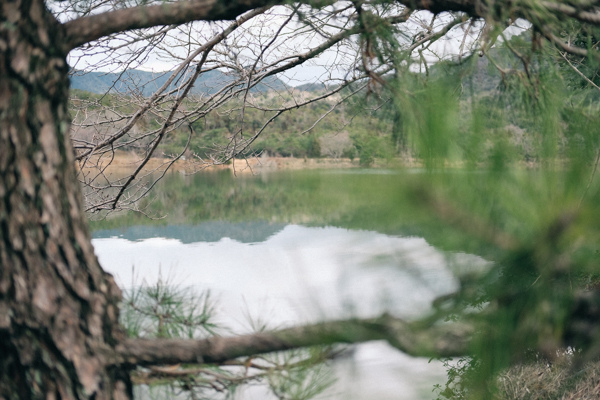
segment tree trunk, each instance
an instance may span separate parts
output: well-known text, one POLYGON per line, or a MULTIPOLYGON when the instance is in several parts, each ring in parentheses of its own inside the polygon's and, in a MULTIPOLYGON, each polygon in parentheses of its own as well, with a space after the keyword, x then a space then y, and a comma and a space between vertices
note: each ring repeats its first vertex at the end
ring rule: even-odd
POLYGON ((73 152, 69 137, 68 96, 68 66, 61 46, 64 41, 64 30, 46 8, 42 0, 0 1, 0 399, 110 399, 126 399, 131 397, 131 386, 128 371, 120 367, 110 367, 114 346, 125 338, 118 325, 118 305, 121 295, 111 276, 101 270, 91 245, 88 227, 83 210, 79 185, 76 179, 73 152))

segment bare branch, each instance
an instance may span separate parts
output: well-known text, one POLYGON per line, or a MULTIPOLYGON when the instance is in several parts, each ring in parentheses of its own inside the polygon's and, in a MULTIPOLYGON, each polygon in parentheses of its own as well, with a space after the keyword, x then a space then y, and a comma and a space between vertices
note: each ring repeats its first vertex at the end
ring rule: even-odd
POLYGON ((234 337, 215 337, 199 340, 161 339, 128 339, 116 348, 120 356, 113 362, 144 366, 163 364, 183 364, 221 363, 239 357, 294 349, 312 346, 339 343, 356 343, 374 340, 387 340, 391 345, 412 356, 429 357, 450 357, 468 354, 468 346, 473 330, 472 326, 456 323, 431 326, 422 326, 418 323, 411 323, 385 314, 381 318, 362 320, 357 319, 327 322, 312 325, 290 328, 272 332, 263 332, 234 337))
POLYGON ((596 25, 600 25, 600 13, 597 11, 592 12, 588 11, 582 11, 570 5, 545 1, 542 1, 541 4, 548 9, 579 20, 580 21, 590 23, 596 25))
POLYGON ((563 53, 559 52, 562 58, 566 60, 570 67, 578 74, 582 77, 590 84, 597 89, 600 90, 600 87, 597 85, 580 71, 577 67, 573 65, 566 55, 566 53, 563 53))
POLYGON ((569 44, 565 43, 553 33, 543 29, 542 33, 546 38, 564 51, 569 53, 575 55, 586 57, 588 55, 588 51, 584 49, 577 47, 570 46, 569 44))
MULTIPOLYGON (((164 25, 176 25, 198 20, 208 21, 229 20, 234 19, 242 13, 254 8, 284 3, 264 0, 242 0, 223 2, 215 0, 195 0, 191 1, 180 1, 158 5, 127 8, 79 18, 65 23, 66 39, 64 50, 67 52, 84 44, 118 32, 164 25)), ((413 9, 429 10, 434 13, 449 11, 461 11, 473 16, 485 16, 486 12, 485 8, 481 2, 472 0, 421 0, 417 1, 409 0, 403 0, 399 2, 413 9)), ((331 4, 331 1, 306 1, 305 4, 313 4, 319 7, 331 4)))
POLYGON ((241 25, 250 19, 266 11, 267 7, 259 8, 241 16, 227 28, 194 51, 171 75, 158 91, 156 91, 135 114, 125 126, 121 130, 95 146, 95 147, 83 152, 77 156, 77 161, 92 154, 95 150, 106 146, 113 143, 131 130, 136 123, 144 114, 159 98, 162 95, 166 96, 163 92, 168 89, 171 84, 190 63, 199 55, 213 47, 241 25))
POLYGON ((243 13, 254 8, 266 6, 270 3, 265 0, 245 0, 224 2, 216 0, 194 0, 192 1, 181 1, 151 6, 144 6, 128 8, 75 19, 64 24, 67 39, 64 47, 67 52, 81 45, 111 34, 129 30, 165 25, 181 24, 196 20, 212 21, 223 20, 233 20, 243 13))

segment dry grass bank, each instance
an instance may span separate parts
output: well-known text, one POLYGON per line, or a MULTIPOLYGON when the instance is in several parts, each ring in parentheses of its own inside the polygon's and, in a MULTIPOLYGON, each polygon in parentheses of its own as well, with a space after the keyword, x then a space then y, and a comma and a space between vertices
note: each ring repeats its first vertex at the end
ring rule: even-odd
MULTIPOLYGON (((347 158, 305 158, 283 157, 267 157, 263 156, 245 159, 237 159, 225 165, 209 166, 196 159, 188 160, 178 160, 168 169, 175 171, 191 173, 202 170, 219 170, 228 169, 236 173, 256 173, 264 171, 284 170, 319 169, 335 169, 356 168, 360 167, 358 159, 351 160, 347 158)), ((91 158, 85 165, 85 169, 101 169, 108 173, 130 172, 138 167, 142 163, 142 158, 133 152, 117 151, 113 154, 107 154, 103 156, 91 158)), ((408 167, 419 167, 420 163, 414 160, 394 159, 388 162, 377 160, 372 167, 379 168, 408 167)), ((168 166, 171 160, 167 158, 156 157, 150 159, 144 167, 144 171, 162 171, 168 166)))
POLYGON ((571 356, 563 355, 551 363, 541 362, 516 366, 501 374, 498 380, 498 387, 499 391, 496 400, 595 400, 600 399, 600 362, 592 362, 576 368, 571 363, 571 356))

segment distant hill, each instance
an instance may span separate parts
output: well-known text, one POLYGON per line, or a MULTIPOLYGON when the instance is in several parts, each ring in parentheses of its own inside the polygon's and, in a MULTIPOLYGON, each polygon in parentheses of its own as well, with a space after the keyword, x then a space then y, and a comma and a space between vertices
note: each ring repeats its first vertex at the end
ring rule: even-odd
POLYGON ((322 83, 307 83, 295 87, 294 89, 302 91, 310 92, 314 92, 324 90, 326 89, 326 86, 322 83))
MULTIPOLYGON (((150 96, 155 90, 159 88, 168 80, 172 73, 170 72, 151 72, 132 69, 119 73, 95 72, 77 71, 70 76, 71 84, 71 88, 98 94, 102 94, 110 90, 121 93, 127 93, 140 92, 145 96, 150 96)), ((197 80, 191 92, 193 94, 211 94, 215 93, 225 85, 233 80, 232 77, 218 70, 213 70, 202 74, 197 80)), ((276 77, 270 77, 260 84, 251 89, 252 92, 266 91, 271 90, 285 90, 287 87, 285 83, 276 77)), ((174 89, 178 86, 173 83, 169 89, 174 89)))

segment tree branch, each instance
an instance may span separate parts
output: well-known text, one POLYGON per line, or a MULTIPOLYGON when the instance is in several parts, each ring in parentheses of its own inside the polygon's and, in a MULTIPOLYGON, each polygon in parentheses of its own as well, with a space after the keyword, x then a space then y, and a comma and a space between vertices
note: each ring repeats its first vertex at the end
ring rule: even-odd
POLYGON ((98 150, 112 144, 131 130, 140 119, 171 85, 174 80, 179 77, 182 71, 200 54, 212 48, 244 23, 258 15, 266 11, 268 7, 255 8, 250 12, 240 16, 224 30, 217 35, 213 37, 197 49, 189 56, 172 72, 170 76, 160 88, 140 107, 129 121, 120 130, 96 145, 87 149, 76 156, 76 160, 80 160, 90 156, 98 150))
POLYGON ((150 6, 141 6, 117 10, 80 18, 65 23, 66 39, 65 48, 67 52, 77 47, 105 36, 128 30, 146 28, 163 25, 181 24, 196 20, 212 21, 221 20, 233 20, 243 13, 251 9, 268 5, 274 2, 267 0, 241 0, 229 1, 207 0, 193 0, 150 6))
POLYGON ((399 0, 400 3, 415 10, 427 10, 435 14, 446 12, 464 12, 471 16, 478 17, 484 17, 487 13, 487 7, 484 2, 477 0, 399 0))
MULTIPOLYGON (((172 3, 150 6, 141 6, 117 10, 79 18, 68 22, 64 24, 66 39, 64 47, 66 52, 84 44, 112 34, 129 30, 147 28, 164 25, 176 25, 198 20, 208 21, 231 20, 250 9, 283 3, 282 1, 266 0, 234 0, 230 1, 206 0, 186 0, 172 3)), ((400 0, 401 3, 412 9, 422 9, 437 13, 447 11, 462 11, 474 16, 484 16, 485 12, 478 0, 400 0)), ((320 0, 300 2, 320 7, 333 3, 335 1, 320 0)))
POLYGON ((583 11, 576 8, 570 5, 557 3, 546 1, 542 1, 541 4, 548 9, 556 12, 565 16, 574 18, 580 21, 596 25, 600 25, 600 13, 597 11, 589 12, 591 11, 583 11))
POLYGON ((587 57, 588 51, 584 49, 577 47, 570 46, 569 44, 565 43, 553 33, 546 30, 542 30, 542 34, 551 42, 553 43, 558 47, 559 47, 564 51, 574 55, 580 56, 587 57))
POLYGON ((409 355, 421 357, 450 357, 468 354, 468 346, 473 330, 472 326, 458 323, 454 323, 431 326, 423 326, 417 322, 409 322, 387 315, 374 319, 333 321, 269 332, 262 332, 234 337, 215 337, 199 340, 171 339, 129 339, 115 348, 119 354, 115 363, 145 366, 161 364, 174 364, 221 363, 239 357, 319 345, 338 343, 357 343, 375 340, 387 340, 390 344, 409 355))

